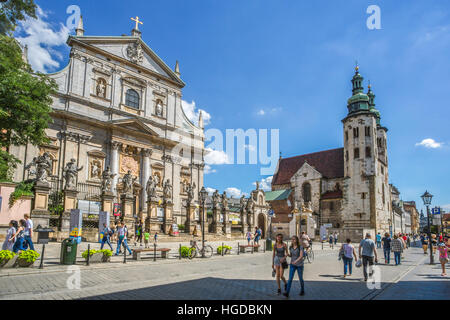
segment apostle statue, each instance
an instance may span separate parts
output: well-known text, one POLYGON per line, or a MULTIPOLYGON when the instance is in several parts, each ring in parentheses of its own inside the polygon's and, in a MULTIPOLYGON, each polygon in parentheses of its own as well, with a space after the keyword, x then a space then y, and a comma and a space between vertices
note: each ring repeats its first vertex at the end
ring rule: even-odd
POLYGON ((215 190, 215 191, 212 196, 213 208, 214 209, 218 209, 219 207, 220 198, 220 194, 219 194, 218 190, 215 190))
POLYGON ((35 181, 41 183, 48 184, 48 180, 47 179, 50 174, 52 166, 52 161, 50 157, 49 153, 45 152, 42 156, 40 156, 33 158, 32 162, 25 167, 26 170, 28 170, 33 166, 35 166, 35 170, 30 170, 30 173, 36 175, 35 181))
POLYGON ((157 116, 162 117, 163 115, 163 109, 162 105, 160 101, 158 101, 155 109, 156 113, 157 116))
POLYGON ((190 204, 194 198, 194 191, 196 187, 195 181, 194 183, 190 184, 189 183, 186 187, 186 191, 188 196, 187 203, 190 204))
POLYGON ((137 178, 138 177, 133 177, 131 173, 131 170, 127 170, 129 171, 124 175, 122 179, 123 185, 123 193, 126 194, 132 194, 133 192, 133 185, 137 178))
POLYGON ((146 189, 147 197, 148 201, 151 201, 157 197, 156 193, 157 181, 155 176, 154 178, 151 174, 146 185, 146 189))
POLYGON ((222 207, 223 211, 227 211, 228 209, 228 201, 226 191, 224 191, 221 197, 222 207))
POLYGON ((65 190, 76 190, 76 183, 79 170, 80 172, 83 168, 83 166, 79 167, 77 167, 77 165, 76 160, 72 158, 66 165, 63 171, 63 175, 66 182, 65 186, 65 190))
POLYGON ((102 191, 103 193, 107 193, 112 192, 112 179, 117 175, 113 173, 112 173, 109 166, 103 171, 102 176, 102 191))
POLYGON ((172 186, 170 182, 170 178, 169 180, 168 178, 164 184, 163 189, 163 194, 164 200, 166 203, 170 203, 171 202, 172 194, 172 186))
POLYGON ((245 204, 246 206, 245 199, 245 195, 242 195, 240 199, 240 211, 241 213, 245 211, 245 204))

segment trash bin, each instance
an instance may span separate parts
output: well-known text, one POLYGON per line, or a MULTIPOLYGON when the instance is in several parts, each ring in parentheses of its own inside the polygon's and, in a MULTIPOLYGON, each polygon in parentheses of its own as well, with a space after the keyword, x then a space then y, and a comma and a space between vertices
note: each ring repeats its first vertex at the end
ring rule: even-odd
POLYGON ((266 251, 272 251, 272 240, 270 239, 266 239, 266 251))
POLYGON ((77 249, 77 242, 73 239, 68 238, 70 239, 64 239, 61 244, 60 264, 67 265, 72 265, 76 263, 77 249))

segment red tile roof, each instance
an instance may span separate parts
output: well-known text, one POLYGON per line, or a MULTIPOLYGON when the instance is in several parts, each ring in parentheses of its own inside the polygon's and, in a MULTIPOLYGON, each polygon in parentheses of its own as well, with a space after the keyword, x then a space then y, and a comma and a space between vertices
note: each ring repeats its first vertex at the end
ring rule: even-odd
POLYGON ((329 150, 307 154, 289 158, 285 158, 280 160, 277 174, 274 176, 272 185, 289 184, 291 178, 301 167, 306 162, 312 166, 326 178, 338 178, 344 176, 344 149, 342 148, 329 150))
POLYGON ((343 194, 341 190, 337 191, 328 191, 323 194, 322 195, 321 199, 338 199, 343 197, 343 194))

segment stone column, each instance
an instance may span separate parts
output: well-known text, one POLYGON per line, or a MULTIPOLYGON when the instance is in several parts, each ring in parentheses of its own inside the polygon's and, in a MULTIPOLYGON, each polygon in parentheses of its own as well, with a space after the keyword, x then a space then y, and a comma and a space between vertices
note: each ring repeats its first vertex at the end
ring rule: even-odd
POLYGON ((164 214, 163 229, 165 234, 169 234, 170 228, 173 222, 173 203, 165 203, 164 206, 164 214))
POLYGON ((149 178, 151 174, 150 161, 150 157, 152 153, 152 150, 148 149, 143 149, 142 152, 142 167, 141 182, 140 182, 142 187, 141 198, 142 208, 143 212, 147 211, 147 193, 145 189, 149 178))
POLYGON ((113 194, 117 194, 117 192, 116 187, 118 182, 119 176, 119 148, 123 145, 120 143, 112 140, 111 145, 110 168, 112 172, 112 173, 116 174, 113 179, 112 184, 112 190, 113 194))
POLYGON ((226 235, 231 235, 231 225, 229 221, 229 213, 228 209, 223 209, 223 233, 226 235))
POLYGON ((243 209, 240 214, 241 222, 242 229, 241 229, 243 234, 247 234, 246 233, 248 230, 247 217, 247 213, 246 215, 245 209, 243 209))
MULTIPOLYGON (((185 224, 185 232, 189 233, 190 235, 194 230, 194 228, 198 225, 198 221, 195 220, 195 212, 196 206, 192 204, 188 204, 187 209, 187 218, 185 224)), ((197 226, 197 231, 199 231, 198 228, 197 226)))
POLYGON ((223 232, 223 225, 220 221, 220 216, 221 212, 219 208, 213 208, 213 216, 212 229, 212 233, 218 234, 222 234, 223 232))

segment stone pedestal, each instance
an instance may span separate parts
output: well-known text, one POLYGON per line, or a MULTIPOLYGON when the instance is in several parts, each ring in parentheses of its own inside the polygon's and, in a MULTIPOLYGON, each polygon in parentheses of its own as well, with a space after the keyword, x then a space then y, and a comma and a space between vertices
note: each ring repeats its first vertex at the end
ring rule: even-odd
POLYGON ((254 225, 254 218, 253 213, 248 213, 247 219, 248 225, 248 230, 250 230, 252 232, 255 226, 254 225))
POLYGON ((112 192, 104 192, 101 197, 102 203, 102 211, 107 212, 112 216, 113 215, 114 207, 114 196, 112 192))
POLYGON ((64 212, 66 213, 70 213, 72 209, 76 209, 77 207, 77 193, 79 193, 75 190, 64 190, 64 203, 63 201, 64 207, 64 212))
POLYGON ((224 210, 223 213, 223 233, 226 235, 231 234, 231 224, 229 220, 229 217, 228 210, 224 210))
POLYGON ((197 232, 199 229, 198 225, 199 225, 198 221, 195 220, 195 214, 196 206, 191 204, 187 208, 187 216, 185 224, 185 232, 192 234, 192 233, 197 226, 197 232))
POLYGON ((211 227, 211 232, 217 234, 222 234, 223 232, 223 225, 220 221, 220 209, 216 208, 213 208, 213 219, 211 227))
POLYGON ((124 218, 128 218, 133 217, 134 198, 132 195, 128 194, 122 194, 120 200, 121 198, 122 212, 122 217, 124 218))
POLYGON ((163 222, 163 220, 160 220, 157 215, 158 206, 159 202, 153 199, 149 201, 147 201, 147 211, 146 226, 148 226, 150 233, 154 233, 156 232, 160 233, 162 228, 163 222))
POLYGON ((164 214, 163 229, 165 234, 169 234, 170 229, 172 224, 173 224, 173 204, 171 203, 165 203, 164 206, 164 214))
POLYGON ((47 183, 37 182, 34 187, 35 191, 34 208, 33 206, 32 214, 49 214, 48 207, 50 189, 50 185, 47 183))

